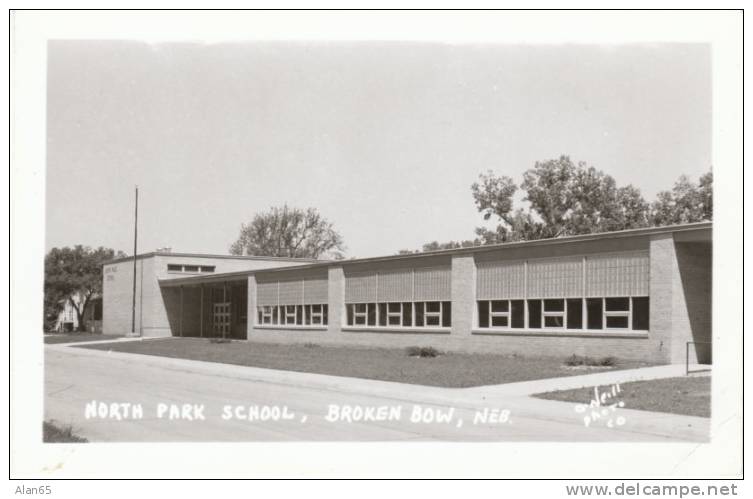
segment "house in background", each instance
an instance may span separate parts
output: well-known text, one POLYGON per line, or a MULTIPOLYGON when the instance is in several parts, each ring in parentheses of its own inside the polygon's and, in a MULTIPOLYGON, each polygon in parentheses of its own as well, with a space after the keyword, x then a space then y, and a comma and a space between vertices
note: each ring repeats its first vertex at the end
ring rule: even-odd
MULTIPOLYGON (((101 295, 94 295, 90 299, 85 312, 83 320, 86 327, 86 331, 90 333, 102 333, 102 322, 103 300, 101 295)), ((79 330, 78 314, 68 298, 62 301, 62 309, 59 313, 53 327, 54 332, 71 332, 79 330)), ((79 306, 82 301, 80 295, 76 294, 73 298, 79 306)))

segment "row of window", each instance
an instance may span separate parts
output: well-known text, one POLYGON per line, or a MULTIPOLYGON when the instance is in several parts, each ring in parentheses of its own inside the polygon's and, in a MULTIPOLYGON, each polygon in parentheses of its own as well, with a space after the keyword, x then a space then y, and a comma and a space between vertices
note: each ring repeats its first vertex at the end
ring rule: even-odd
POLYGON ((584 329, 591 330, 614 329, 649 330, 649 297, 611 297, 609 298, 539 299, 529 300, 486 300, 478 301, 478 327, 483 328, 526 329, 584 329))
POLYGON ((167 271, 170 272, 195 273, 211 273, 215 272, 215 266, 200 265, 180 264, 167 264, 167 271))
POLYGON ((400 302, 378 303, 350 303, 346 305, 346 325, 351 326, 392 327, 442 327, 447 328, 451 327, 451 301, 428 301, 426 302, 400 302))
POLYGON ((326 326, 328 323, 328 304, 312 304, 308 305, 257 306, 257 324, 264 325, 307 326, 326 326))

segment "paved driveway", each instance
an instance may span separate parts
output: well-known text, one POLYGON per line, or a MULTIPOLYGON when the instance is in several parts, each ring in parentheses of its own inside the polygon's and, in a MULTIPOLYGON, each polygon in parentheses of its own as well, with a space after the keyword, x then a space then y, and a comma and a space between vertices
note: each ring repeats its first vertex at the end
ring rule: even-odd
POLYGON ((324 376, 84 349, 67 346, 50 345, 45 348, 45 419, 72 425, 75 432, 91 441, 128 442, 188 441, 410 441, 433 440, 468 441, 707 441, 708 419, 620 409, 610 412, 587 426, 574 404, 528 398, 520 395, 497 393, 492 389, 447 389, 324 376), (255 411, 267 420, 249 421, 249 415, 255 411), (140 407, 142 415, 132 409, 140 407))

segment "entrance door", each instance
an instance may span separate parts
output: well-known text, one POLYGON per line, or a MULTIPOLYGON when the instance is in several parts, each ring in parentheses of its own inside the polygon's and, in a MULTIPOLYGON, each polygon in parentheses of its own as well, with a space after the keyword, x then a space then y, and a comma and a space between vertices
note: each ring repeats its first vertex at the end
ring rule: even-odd
POLYGON ((221 303, 214 303, 213 308, 213 332, 215 337, 227 338, 230 334, 231 319, 230 308, 230 302, 223 302, 221 303))

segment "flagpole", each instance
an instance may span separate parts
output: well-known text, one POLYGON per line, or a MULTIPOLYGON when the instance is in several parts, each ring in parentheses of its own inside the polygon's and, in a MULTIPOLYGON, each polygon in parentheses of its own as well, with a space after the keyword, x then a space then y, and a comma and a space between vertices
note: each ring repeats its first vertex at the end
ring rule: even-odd
POLYGON ((135 209, 134 232, 133 268, 133 285, 132 308, 132 326, 131 331, 132 335, 135 335, 135 323, 136 301, 136 289, 137 267, 137 238, 138 216, 138 185, 135 188, 135 209))

